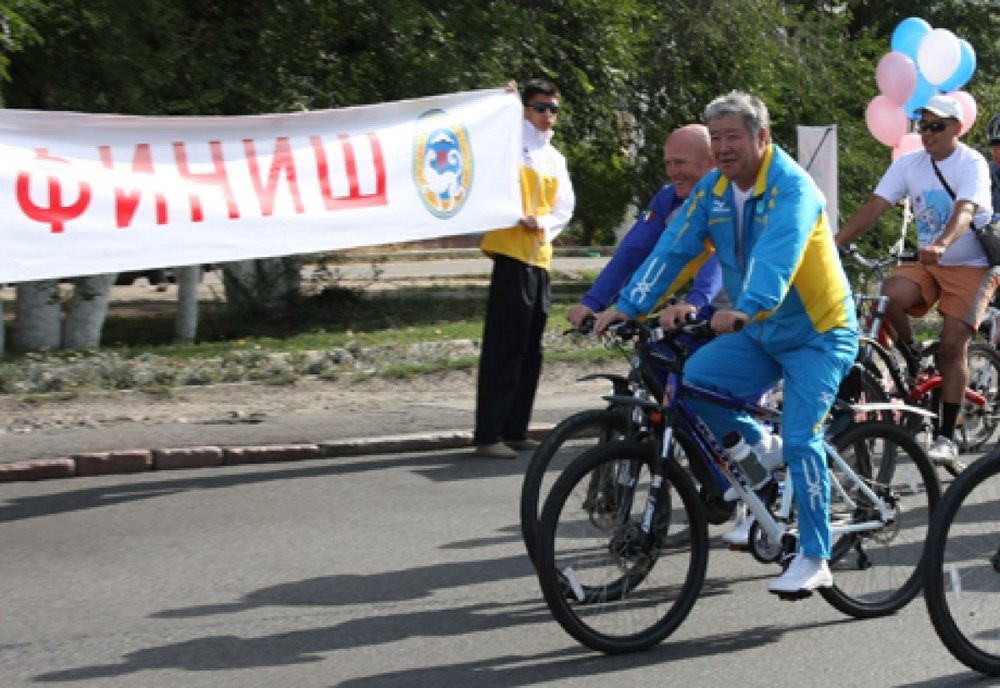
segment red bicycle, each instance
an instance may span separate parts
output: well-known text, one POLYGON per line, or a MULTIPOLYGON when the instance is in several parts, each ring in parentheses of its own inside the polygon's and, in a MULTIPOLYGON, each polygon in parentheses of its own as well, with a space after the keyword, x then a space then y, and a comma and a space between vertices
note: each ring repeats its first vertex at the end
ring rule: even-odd
MULTIPOLYGON (((907 258, 897 253, 882 259, 867 259, 853 245, 845 251, 860 264, 872 271, 879 284, 874 295, 857 295, 856 300, 861 328, 861 341, 857 360, 870 375, 879 381, 889 398, 925 409, 927 414, 898 414, 900 422, 916 434, 924 434, 925 447, 929 445, 935 435, 942 380, 936 361, 939 347, 939 341, 931 341, 914 350, 896 344, 891 327, 884 319, 888 298, 880 293, 887 267, 907 258)), ((1000 422, 997 405, 1000 394, 1000 356, 994 348, 981 341, 973 341, 968 347, 969 382, 965 392, 955 438, 962 452, 978 451, 991 440, 1000 422)), ((956 476, 965 468, 962 462, 943 464, 947 471, 956 476)))

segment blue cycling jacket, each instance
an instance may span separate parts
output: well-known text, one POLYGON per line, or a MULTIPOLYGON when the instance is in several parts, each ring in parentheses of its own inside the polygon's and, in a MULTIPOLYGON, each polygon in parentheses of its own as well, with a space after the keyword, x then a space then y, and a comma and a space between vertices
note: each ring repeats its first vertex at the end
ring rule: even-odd
POLYGON ((752 320, 746 331, 774 351, 796 345, 835 328, 858 329, 850 287, 839 260, 825 212, 822 194, 808 175, 785 151, 769 144, 758 178, 744 206, 742 226, 738 227, 731 183, 716 169, 699 182, 686 202, 667 228, 653 252, 634 275, 618 301, 618 308, 632 317, 648 313, 664 295, 674 292, 714 253, 721 263, 725 290, 734 301, 734 308, 748 314, 752 320))
MULTIPOLYGON (((628 284, 634 272, 650 254, 666 228, 668 218, 684 201, 677 196, 674 185, 666 185, 654 196, 645 212, 638 218, 581 302, 595 312, 600 312, 616 302, 623 287, 628 284)), ((697 272, 686 300, 700 309, 712 302, 722 287, 722 277, 717 262, 714 258, 697 272)))

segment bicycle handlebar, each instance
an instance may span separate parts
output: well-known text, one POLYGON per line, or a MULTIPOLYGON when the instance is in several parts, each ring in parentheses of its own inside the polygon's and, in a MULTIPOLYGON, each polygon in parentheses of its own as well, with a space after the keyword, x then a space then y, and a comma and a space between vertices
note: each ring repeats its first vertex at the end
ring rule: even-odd
POLYGON ((579 326, 580 327, 572 327, 564 331, 564 335, 575 334, 586 335, 591 334, 596 323, 596 316, 591 314, 584 317, 579 326))
POLYGON ((918 252, 912 249, 903 249, 891 251, 886 257, 870 259, 864 256, 859 250, 856 244, 853 243, 846 246, 838 246, 838 252, 843 256, 849 256, 864 267, 875 272, 881 272, 883 268, 898 261, 909 262, 913 262, 917 260, 918 256, 918 252))
POLYGON ((613 323, 608 327, 608 332, 620 339, 626 341, 639 337, 656 342, 660 341, 671 342, 682 336, 686 335, 694 339, 709 339, 715 334, 710 325, 710 320, 703 319, 699 320, 692 314, 689 320, 676 329, 666 330, 655 320, 640 321, 636 320, 626 320, 613 323))
MULTIPOLYGON (((664 330, 655 319, 642 321, 634 320, 625 320, 612 323, 608 326, 608 333, 624 341, 629 341, 639 336, 651 341, 673 340, 685 334, 694 339, 711 339, 715 334, 708 319, 697 320, 693 313, 688 316, 688 321, 675 330, 664 330)), ((588 315, 581 322, 579 327, 567 329, 563 334, 579 334, 586 335, 592 333, 596 322, 596 316, 588 315)), ((739 320, 734 323, 734 332, 740 331, 746 324, 746 320, 739 320)))

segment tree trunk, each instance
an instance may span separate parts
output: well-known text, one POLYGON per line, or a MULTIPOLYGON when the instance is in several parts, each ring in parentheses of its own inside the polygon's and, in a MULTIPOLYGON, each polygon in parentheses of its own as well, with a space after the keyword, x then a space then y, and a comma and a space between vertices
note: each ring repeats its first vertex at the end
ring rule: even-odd
POLYGON ((301 259, 295 255, 286 257, 250 260, 228 263, 223 266, 223 281, 227 303, 230 309, 244 317, 251 318, 276 313, 293 303, 300 293, 301 281, 301 259))
POLYGON ((101 334, 110 303, 111 290, 116 274, 93 275, 74 279, 74 293, 68 304, 67 312, 63 327, 62 348, 74 350, 82 350, 100 347, 101 334))
POLYGON ((12 341, 12 350, 19 352, 33 352, 57 349, 60 345, 61 325, 61 311, 58 280, 45 280, 16 284, 15 309, 15 320, 12 341))
POLYGON ((202 276, 202 267, 200 264, 191 266, 179 267, 174 268, 178 290, 177 313, 175 323, 174 344, 192 344, 196 341, 198 321, 198 291, 202 276))
POLYGON ((6 329, 4 315, 3 300, 0 298, 0 359, 5 355, 5 337, 6 329))

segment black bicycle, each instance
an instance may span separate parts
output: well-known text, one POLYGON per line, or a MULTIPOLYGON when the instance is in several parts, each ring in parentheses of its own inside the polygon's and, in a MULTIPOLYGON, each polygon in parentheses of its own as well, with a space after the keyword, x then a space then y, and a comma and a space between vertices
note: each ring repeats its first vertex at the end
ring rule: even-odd
MULTIPOLYGON (((669 366, 669 357, 654 347, 650 337, 654 329, 618 323, 608 329, 608 345, 617 348, 629 362, 627 374, 597 373, 584 376, 581 381, 604 379, 611 384, 610 394, 603 397, 607 404, 605 408, 584 410, 564 419, 548 433, 534 453, 525 472, 520 496, 520 520, 523 540, 529 556, 534 563, 537 531, 543 496, 547 494, 557 478, 569 463, 585 451, 597 445, 624 439, 643 441, 650 439, 652 430, 647 401, 659 401, 662 397, 661 382, 669 366)), ((722 496, 728 485, 721 473, 701 471, 698 476, 699 490, 709 524, 721 524, 732 518, 737 502, 724 500, 722 496)), ((591 332, 595 319, 590 315, 574 333, 586 335, 591 332)), ((677 456, 684 450, 678 446, 677 456)))
POLYGON ((929 615, 938 636, 956 659, 974 670, 1000 677, 1000 449, 995 449, 970 465, 952 483, 944 495, 932 521, 926 544, 927 571, 924 594, 929 615))

